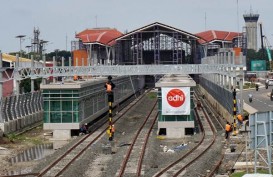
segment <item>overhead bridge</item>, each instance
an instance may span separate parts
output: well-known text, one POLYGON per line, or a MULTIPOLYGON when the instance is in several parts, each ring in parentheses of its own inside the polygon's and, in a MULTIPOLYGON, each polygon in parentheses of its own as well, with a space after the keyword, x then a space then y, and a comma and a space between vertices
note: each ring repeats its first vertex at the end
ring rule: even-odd
POLYGON ((51 67, 41 67, 25 68, 21 67, 15 68, 14 78, 18 80, 26 78, 33 78, 31 79, 40 78, 47 78, 51 76, 56 77, 61 77, 59 76, 67 77, 77 75, 82 75, 101 76, 114 75, 112 76, 135 75, 154 75, 177 74, 211 74, 218 73, 223 75, 227 75, 235 78, 236 71, 235 73, 236 68, 244 67, 239 65, 225 64, 181 64, 179 65, 112 65, 90 66, 81 66, 73 67, 75 66, 51 67))

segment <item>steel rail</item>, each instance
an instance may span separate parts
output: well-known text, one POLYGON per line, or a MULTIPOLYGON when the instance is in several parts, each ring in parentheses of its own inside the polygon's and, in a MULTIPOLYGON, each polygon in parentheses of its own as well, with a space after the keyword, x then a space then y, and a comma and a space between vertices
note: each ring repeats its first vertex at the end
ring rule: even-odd
POLYGON ((175 173, 174 176, 175 177, 177 176, 188 167, 192 164, 198 159, 204 155, 210 148, 215 142, 216 138, 216 133, 214 128, 210 120, 209 119, 207 114, 203 107, 201 108, 204 114, 206 119, 208 122, 213 133, 213 138, 209 145, 200 155, 196 157, 182 168, 175 173))
MULTIPOLYGON (((90 133, 92 134, 89 134, 83 138, 77 143, 74 145, 67 151, 61 156, 55 160, 55 161, 45 168, 39 173, 38 177, 40 177, 44 175, 58 163, 66 157, 70 152, 80 145, 89 137, 95 133, 90 133)), ((60 176, 71 164, 73 162, 84 152, 98 139, 104 134, 108 127, 107 127, 89 143, 79 152, 78 153, 75 157, 71 159, 69 163, 62 168, 55 176, 60 176)), ((149 93, 150 92, 147 92, 144 94, 131 105, 129 105, 128 109, 123 112, 115 119, 114 123, 118 121, 122 116, 136 105, 145 95, 149 93)), ((96 128, 99 129, 100 127, 96 128)))
MULTIPOLYGON (((152 108, 146 117, 144 121, 138 130, 130 146, 124 159, 122 163, 122 165, 120 169, 120 171, 118 175, 118 177, 122 177, 125 171, 126 167, 127 164, 131 154, 134 146, 136 142, 136 141, 138 138, 140 133, 143 129, 145 125, 150 117, 150 116, 154 110, 158 102, 158 99, 154 104, 152 108)), ((153 121, 154 123, 155 121, 157 117, 158 116, 156 116, 153 121)), ((148 136, 147 134, 146 138, 148 136)))
MULTIPOLYGON (((216 116, 220 117, 219 113, 216 112, 215 109, 213 109, 211 104, 206 100, 204 99, 200 99, 204 106, 205 105, 206 105, 206 109, 209 109, 209 111, 213 112, 214 115, 213 116, 217 123, 217 125, 221 126, 220 127, 219 130, 224 130, 224 125, 219 121, 215 115, 218 115, 216 116)), ((202 96, 199 89, 195 89, 195 93, 199 96, 197 97, 201 97, 202 96)))
POLYGON ((202 134, 202 136, 201 141, 188 152, 184 155, 174 162, 170 164, 162 170, 155 175, 154 177, 160 177, 162 175, 168 170, 172 167, 176 165, 178 163, 184 159, 192 153, 201 145, 204 140, 205 136, 204 128, 201 122, 201 120, 198 113, 197 112, 196 108, 195 107, 194 112, 197 118, 198 123, 199 123, 202 134))
POLYGON ((153 121, 152 125, 151 125, 146 137, 143 145, 140 157, 138 162, 137 171, 137 176, 141 176, 141 172, 142 166, 143 161, 146 150, 147 145, 149 138, 150 134, 155 123, 157 119, 159 112, 158 114, 157 112, 156 117, 153 121))
POLYGON ((215 142, 216 138, 216 133, 215 129, 212 124, 212 123, 203 107, 201 108, 204 114, 206 119, 209 124, 211 129, 213 132, 213 139, 210 143, 208 147, 198 156, 196 157, 182 168, 175 173, 174 176, 175 177, 176 177, 183 171, 192 164, 198 159, 206 153, 215 142))
MULTIPOLYGON (((213 111, 214 116, 213 114, 212 118, 213 116, 215 121, 216 119, 217 124, 220 125, 221 129, 218 130, 224 130, 224 128, 220 121, 217 119, 215 115, 218 115, 218 117, 220 117, 219 114, 212 108, 211 104, 209 104, 206 100, 202 99, 201 100, 203 101, 200 101, 204 104, 202 105, 206 104, 207 106, 206 108, 210 110, 212 113, 213 111)), ((209 177, 213 177, 216 172, 220 167, 222 163, 224 158, 224 154, 222 154, 221 158, 219 160, 207 176, 209 177)), ((195 89, 195 94, 199 96, 198 97, 202 96, 202 94, 201 94, 199 89, 195 89)))

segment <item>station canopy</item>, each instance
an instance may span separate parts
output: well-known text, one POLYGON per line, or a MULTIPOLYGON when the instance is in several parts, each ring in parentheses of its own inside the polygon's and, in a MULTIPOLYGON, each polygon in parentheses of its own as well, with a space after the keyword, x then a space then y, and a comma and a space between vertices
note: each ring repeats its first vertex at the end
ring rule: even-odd
POLYGON ((157 22, 150 24, 134 30, 123 35, 115 39, 117 52, 116 53, 117 63, 122 64, 180 64, 193 63, 196 53, 196 46, 200 37, 190 33, 168 25, 157 22))
POLYGON ((150 24, 134 30, 119 37, 115 39, 117 41, 121 40, 125 40, 129 38, 133 35, 137 33, 143 33, 142 36, 143 40, 153 37, 153 33, 155 32, 159 32, 162 34, 164 34, 173 37, 173 34, 177 32, 178 33, 181 35, 182 35, 182 40, 185 42, 187 42, 191 40, 197 40, 201 38, 197 36, 188 32, 184 31, 174 27, 164 24, 157 22, 153 22, 155 23, 150 24))

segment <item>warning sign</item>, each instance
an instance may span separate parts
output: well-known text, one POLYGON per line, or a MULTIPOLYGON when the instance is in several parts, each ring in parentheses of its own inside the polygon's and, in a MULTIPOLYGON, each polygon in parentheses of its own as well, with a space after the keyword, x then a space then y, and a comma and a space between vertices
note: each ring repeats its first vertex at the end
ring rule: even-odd
POLYGON ((170 88, 162 87, 162 115, 189 115, 190 113, 190 87, 182 87, 170 88))

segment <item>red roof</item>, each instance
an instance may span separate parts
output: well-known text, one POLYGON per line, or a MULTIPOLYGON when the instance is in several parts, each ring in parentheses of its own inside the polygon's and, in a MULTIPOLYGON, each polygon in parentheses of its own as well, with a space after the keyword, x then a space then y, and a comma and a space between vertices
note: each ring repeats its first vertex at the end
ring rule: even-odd
POLYGON ((83 43, 99 43, 105 45, 110 45, 110 46, 114 44, 113 42, 109 43, 112 40, 118 37, 122 36, 122 33, 115 29, 107 28, 95 28, 93 29, 87 29, 77 34, 76 33, 76 38, 80 38, 81 39, 83 43))
POLYGON ((195 34, 196 35, 202 38, 199 42, 201 44, 211 42, 216 40, 221 41, 232 42, 233 39, 239 35, 243 35, 241 33, 235 32, 220 31, 212 30, 208 30, 210 31, 206 31, 195 34))

